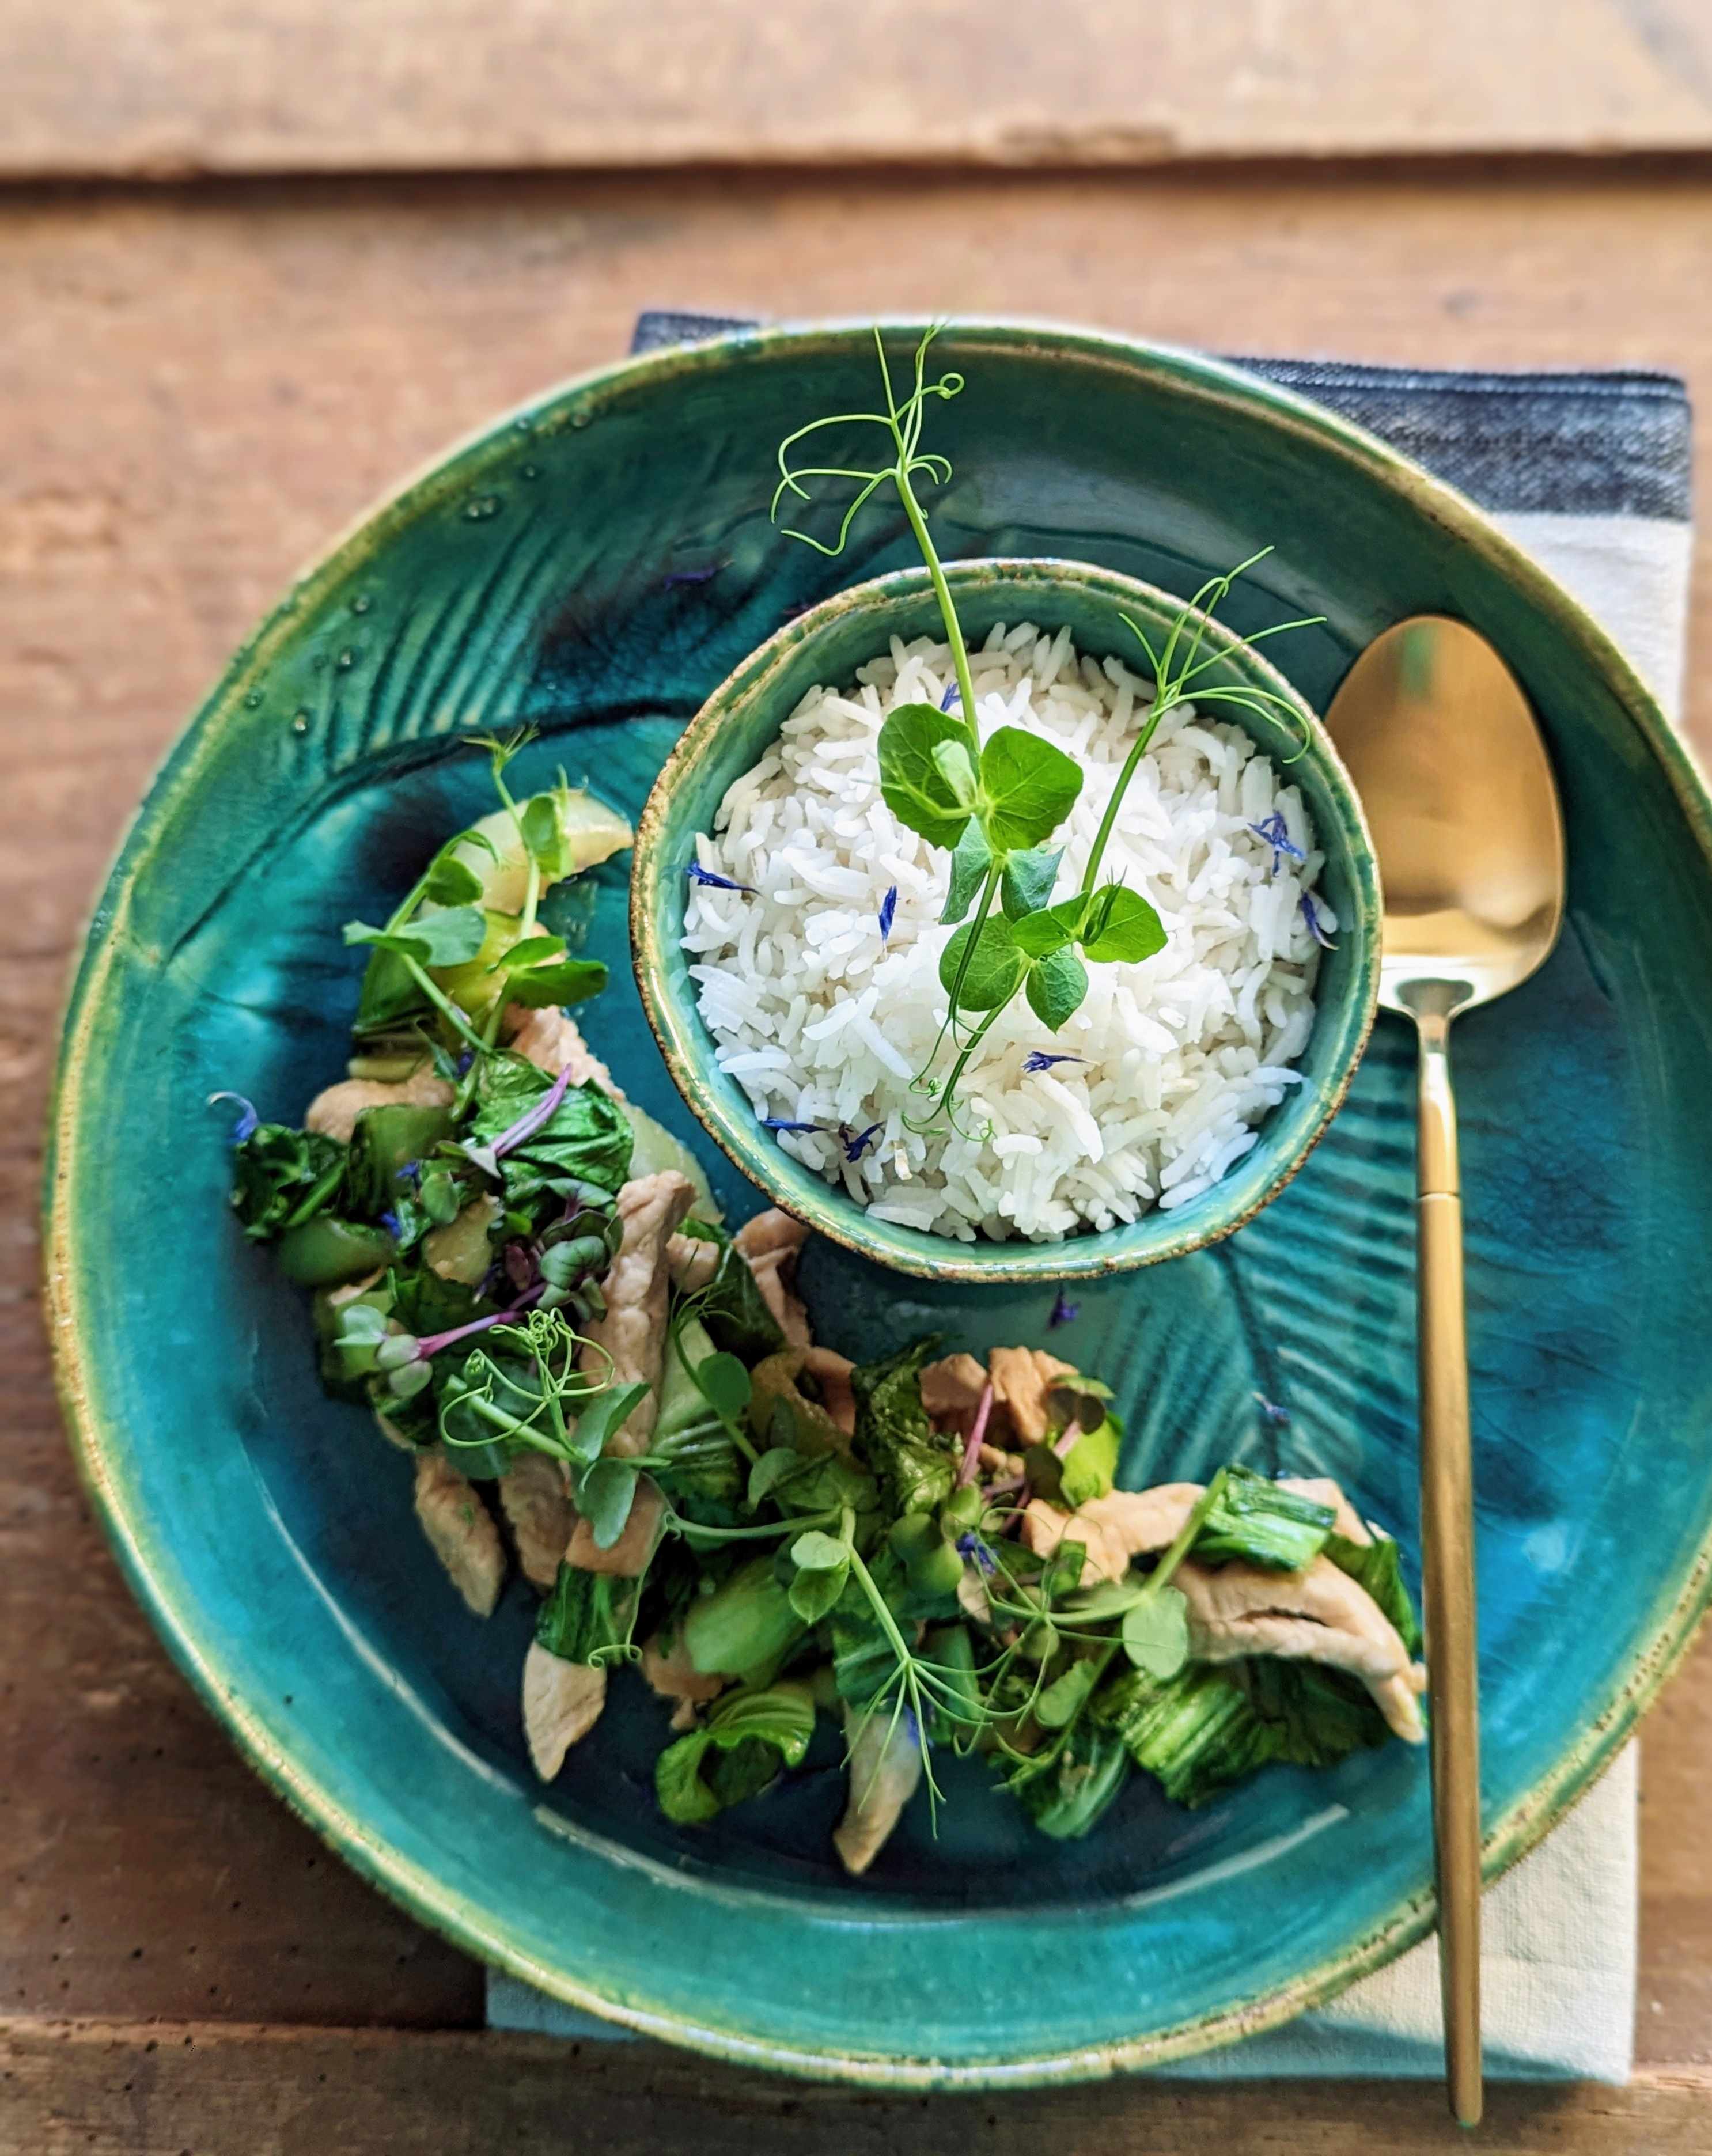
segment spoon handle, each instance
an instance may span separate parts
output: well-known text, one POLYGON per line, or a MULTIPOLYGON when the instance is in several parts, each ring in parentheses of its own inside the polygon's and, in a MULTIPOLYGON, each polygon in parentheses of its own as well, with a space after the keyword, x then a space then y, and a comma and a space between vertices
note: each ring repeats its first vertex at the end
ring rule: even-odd
POLYGON ((1431 1727, 1431 1758, 1447 2092, 1452 2112, 1465 2127, 1478 2123, 1483 2108, 1480 2009, 1481 1841, 1477 1630, 1468 1371, 1464 1316, 1463 1229, 1455 1108, 1448 1058, 1449 1014, 1419 1012, 1417 1316, 1424 1589, 1431 1727))

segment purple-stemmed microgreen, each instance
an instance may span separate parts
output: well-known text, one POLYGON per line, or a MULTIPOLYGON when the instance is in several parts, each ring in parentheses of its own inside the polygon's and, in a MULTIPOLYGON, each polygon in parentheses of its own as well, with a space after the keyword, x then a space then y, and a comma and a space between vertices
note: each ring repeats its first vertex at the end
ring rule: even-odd
MULTIPOLYGON (((1063 848, 1047 844, 1064 826, 1080 794, 1084 774, 1076 760, 1036 735, 1009 725, 980 737, 968 646, 915 486, 949 483, 950 462, 919 447, 928 400, 956 397, 965 384, 955 372, 929 382, 925 363, 938 325, 923 332, 914 352, 913 387, 898 398, 880 330, 874 331, 885 409, 832 414, 794 430, 780 445, 774 520, 786 498, 808 502, 811 480, 853 487, 832 540, 789 526, 786 533, 829 555, 842 551, 858 512, 882 486, 892 486, 909 523, 937 599, 955 676, 939 704, 912 701, 895 706, 879 731, 877 756, 882 797, 901 824, 952 856, 942 923, 956 927, 939 959, 947 1012, 911 1089, 933 1104, 906 1127, 925 1132, 943 1116, 962 1137, 979 1136, 959 1119, 958 1086, 998 1017, 1021 993, 1041 1023, 1056 1033, 1082 1004, 1089 987, 1087 963, 1139 963, 1164 947, 1167 935, 1154 906, 1139 892, 1100 878, 1101 865, 1126 793, 1164 716, 1190 702, 1296 722, 1295 707, 1283 693, 1231 677, 1227 650, 1203 650, 1211 613, 1262 553, 1204 583, 1172 623, 1158 650, 1140 623, 1123 613, 1154 672, 1154 700, 1109 794, 1077 892, 1060 901, 1051 896, 1063 848), (877 465, 800 463, 799 446, 828 429, 846 434, 880 429, 889 455, 877 465), (937 1070, 948 1040, 954 1053, 948 1074, 937 1070)), ((1285 623, 1241 640, 1246 644, 1304 623, 1285 623)))

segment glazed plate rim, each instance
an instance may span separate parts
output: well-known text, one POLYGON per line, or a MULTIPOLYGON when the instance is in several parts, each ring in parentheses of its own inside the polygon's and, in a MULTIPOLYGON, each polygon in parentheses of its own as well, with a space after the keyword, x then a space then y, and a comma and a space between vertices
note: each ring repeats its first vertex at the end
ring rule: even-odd
MULTIPOLYGON (((383 545, 393 527, 468 486, 474 471, 524 420, 576 424, 607 396, 646 384, 658 390, 784 347, 812 353, 872 330, 874 316, 783 323, 631 357, 571 377, 467 434, 347 526, 296 581, 236 655, 171 748, 123 838, 75 968, 50 1101, 44 1190, 45 1298, 57 1383, 77 1469, 130 1586, 176 1662, 260 1778, 347 1863, 409 1912, 475 1956, 577 2008, 712 2056, 825 2079, 892 2088, 985 2088, 1087 2081, 1208 2051, 1288 2020, 1394 1958, 1432 1928, 1432 1890, 1406 1897, 1361 1938, 1255 1999, 1128 2041, 959 2061, 812 2047, 704 2024, 687 2014, 609 1998, 510 1943, 498 1919, 373 1832, 320 1778, 298 1766, 249 1706, 241 1656, 224 1666, 205 1651, 194 1596, 180 1597, 158 1557, 162 1530, 128 1484, 124 1430, 96 1421, 73 1281, 77 1233, 69 1199, 86 1030, 125 926, 126 887, 147 859, 167 806, 195 783, 225 701, 291 629, 300 607, 383 545)), ((1356 468, 1473 554, 1549 618, 1579 663, 1601 678, 1667 783, 1712 878, 1712 803, 1684 744, 1627 659, 1589 613, 1470 501, 1361 428, 1236 366, 1165 344, 1026 317, 958 318, 956 335, 1024 356, 1067 359, 1125 373, 1160 395, 1189 395, 1235 411, 1356 468)), ((1654 1612, 1621 1678, 1579 1738, 1488 1829, 1483 1867, 1491 1881, 1530 1850, 1609 1764, 1685 1651, 1712 1593, 1712 1527, 1709 1527, 1673 1594, 1654 1612)), ((919 317, 882 317, 888 333, 919 335, 919 317)))

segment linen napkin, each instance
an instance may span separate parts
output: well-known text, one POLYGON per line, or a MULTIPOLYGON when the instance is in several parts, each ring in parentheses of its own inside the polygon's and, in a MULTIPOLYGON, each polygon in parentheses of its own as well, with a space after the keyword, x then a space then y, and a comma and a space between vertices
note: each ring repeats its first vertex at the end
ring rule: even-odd
MULTIPOLYGON (((1243 357, 1236 363, 1366 427, 1473 498, 1585 605, 1622 647, 1673 722, 1680 723, 1691 534, 1689 412, 1684 384, 1673 375, 1632 372, 1522 373, 1423 371, 1331 361, 1243 357)), ((1632 2059, 1636 1974, 1637 1752, 1632 1744, 1555 1831, 1486 1895, 1483 1962, 1486 2070, 1495 2078, 1627 2080, 1632 2059)), ((1436 1941, 1430 1938, 1324 2007, 1232 2047, 1160 2071, 1187 2078, 1436 2076, 1442 2061, 1436 1941)), ((565 2007, 512 1979, 490 1973, 487 2014, 491 2026, 619 2040, 630 2033, 565 2007)), ((632 348, 640 352, 752 326, 746 320, 653 311, 639 318, 632 348)))

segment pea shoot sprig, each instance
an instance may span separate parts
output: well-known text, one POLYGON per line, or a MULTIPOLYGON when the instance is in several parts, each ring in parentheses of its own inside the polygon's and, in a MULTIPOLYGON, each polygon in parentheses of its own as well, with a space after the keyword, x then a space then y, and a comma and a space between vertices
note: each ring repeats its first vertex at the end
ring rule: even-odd
MULTIPOLYGON (((912 1088, 933 1105, 906 1126, 925 1132, 943 1116, 962 1137, 980 1137, 959 1115, 958 1086, 1000 1015, 1021 994, 1041 1024, 1056 1034, 1077 1012, 1089 990, 1088 963, 1138 963, 1164 947, 1167 933, 1154 906, 1121 881, 1101 880, 1102 865, 1126 793, 1165 716, 1191 704, 1297 719, 1285 696, 1256 685, 1211 677, 1227 654, 1205 649, 1209 619, 1235 584, 1270 548, 1202 583, 1156 647, 1144 626, 1126 613, 1120 618, 1136 638, 1154 677, 1154 701, 1112 789, 1077 891, 1055 899, 1067 823, 1080 796, 1085 773, 1072 757, 1020 726, 1001 726, 981 737, 968 646, 916 487, 918 480, 943 486, 953 475, 949 459, 919 446, 928 399, 953 399, 966 385, 955 371, 929 381, 925 367, 938 324, 924 331, 913 353, 912 388, 899 399, 880 330, 874 331, 885 409, 830 414, 796 429, 782 442, 771 513, 776 523, 784 503, 811 501, 810 480, 855 485, 831 542, 788 524, 784 534, 834 557, 844 550, 857 513, 888 482, 896 491, 935 590, 956 679, 956 708, 913 701, 893 709, 877 741, 882 796, 900 823, 951 856, 941 924, 957 925, 941 956, 938 975, 949 998, 945 1019, 912 1088), (829 429, 879 429, 891 454, 877 465, 806 463, 802 446, 829 429), (938 1069, 949 1040, 954 1060, 943 1077, 938 1069)), ((1247 645, 1323 617, 1279 624, 1242 639, 1247 645)))

